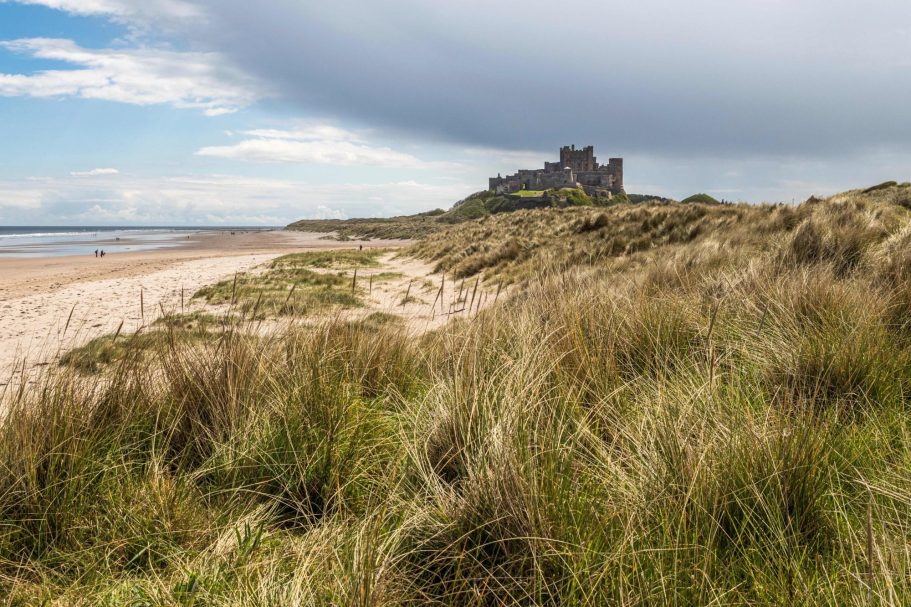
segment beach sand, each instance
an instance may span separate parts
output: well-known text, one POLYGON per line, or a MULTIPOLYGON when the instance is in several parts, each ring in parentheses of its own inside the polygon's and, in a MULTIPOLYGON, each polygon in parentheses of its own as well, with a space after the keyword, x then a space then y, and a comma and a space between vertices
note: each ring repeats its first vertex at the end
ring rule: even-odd
POLYGON ((178 248, 96 257, 0 258, 0 385, 4 384, 16 370, 38 368, 54 363, 61 353, 101 335, 112 333, 122 325, 123 333, 133 332, 158 317, 163 309, 169 312, 180 309, 182 292, 185 303, 200 288, 267 262, 278 256, 301 250, 355 248, 362 244, 365 248, 402 247, 403 241, 340 242, 322 239, 322 234, 280 231, 242 232, 196 233, 178 248))

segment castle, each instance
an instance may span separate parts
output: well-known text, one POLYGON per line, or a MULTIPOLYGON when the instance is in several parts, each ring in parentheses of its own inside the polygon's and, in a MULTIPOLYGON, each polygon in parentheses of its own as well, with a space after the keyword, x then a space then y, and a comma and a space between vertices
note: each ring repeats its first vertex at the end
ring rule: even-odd
POLYGON ((489 179, 489 190, 501 194, 508 194, 523 190, 543 190, 555 188, 574 187, 582 188, 589 196, 603 196, 608 197, 623 191, 623 158, 610 158, 607 165, 598 164, 592 145, 579 150, 573 145, 560 148, 560 162, 545 162, 544 169, 520 169, 516 174, 503 177, 499 175, 489 179))

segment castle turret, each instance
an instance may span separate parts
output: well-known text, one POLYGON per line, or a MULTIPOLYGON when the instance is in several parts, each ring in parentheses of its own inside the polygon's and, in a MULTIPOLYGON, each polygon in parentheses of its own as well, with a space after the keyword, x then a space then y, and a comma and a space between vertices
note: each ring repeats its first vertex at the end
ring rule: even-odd
POLYGON ((597 161, 594 155, 594 150, 593 146, 589 146, 577 151, 574 145, 572 146, 565 146, 560 149, 560 161, 563 167, 570 166, 574 172, 585 172, 597 170, 597 161))
POLYGON ((623 166, 623 158, 610 158, 608 164, 608 172, 612 178, 612 182, 611 186, 614 191, 621 191, 624 189, 623 166))

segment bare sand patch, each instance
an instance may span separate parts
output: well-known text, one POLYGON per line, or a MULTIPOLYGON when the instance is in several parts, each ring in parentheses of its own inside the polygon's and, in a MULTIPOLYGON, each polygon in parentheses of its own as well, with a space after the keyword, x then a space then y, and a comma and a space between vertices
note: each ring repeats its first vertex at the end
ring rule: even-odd
POLYGON ((349 311, 350 318, 366 317, 378 311, 403 317, 412 333, 421 333, 440 327, 451 319, 471 317, 494 302, 498 293, 497 285, 483 285, 480 278, 463 281, 456 281, 435 272, 433 266, 420 260, 400 256, 396 253, 389 253, 380 259, 381 267, 363 271, 359 276, 360 287, 368 290, 365 308, 349 311), (384 275, 391 277, 380 280, 384 275), (375 279, 371 288, 371 278, 375 279))

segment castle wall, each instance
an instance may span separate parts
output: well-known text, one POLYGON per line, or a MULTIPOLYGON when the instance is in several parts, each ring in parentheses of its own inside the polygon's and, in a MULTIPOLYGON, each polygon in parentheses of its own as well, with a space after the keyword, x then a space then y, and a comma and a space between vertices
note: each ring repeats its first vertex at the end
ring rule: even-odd
POLYGON ((569 187, 575 186, 576 181, 572 171, 561 171, 559 172, 542 172, 539 177, 539 186, 533 189, 545 189, 569 187))
POLYGON ((564 170, 565 166, 559 162, 545 162, 545 172, 559 172, 564 170))

